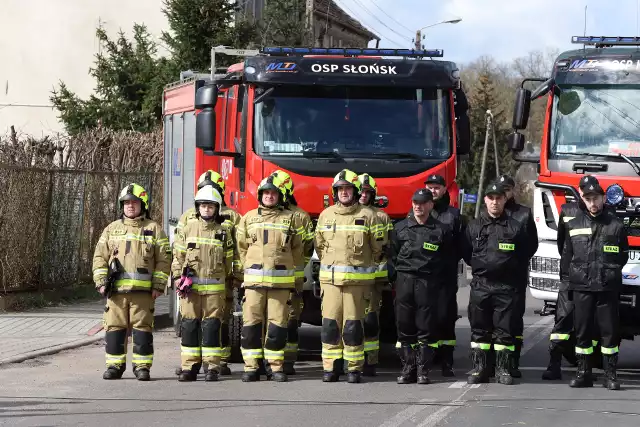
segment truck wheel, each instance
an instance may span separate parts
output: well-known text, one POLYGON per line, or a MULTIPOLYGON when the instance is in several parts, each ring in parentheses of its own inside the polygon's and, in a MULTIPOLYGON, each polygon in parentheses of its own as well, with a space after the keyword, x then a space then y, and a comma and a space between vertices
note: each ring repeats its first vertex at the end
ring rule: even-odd
POLYGON ((243 360, 241 352, 241 336, 243 321, 241 315, 235 316, 233 312, 242 312, 242 299, 244 292, 244 290, 240 288, 233 288, 233 301, 234 307, 232 311, 231 318, 229 322, 229 328, 231 351, 231 356, 230 361, 233 363, 243 363, 243 360))

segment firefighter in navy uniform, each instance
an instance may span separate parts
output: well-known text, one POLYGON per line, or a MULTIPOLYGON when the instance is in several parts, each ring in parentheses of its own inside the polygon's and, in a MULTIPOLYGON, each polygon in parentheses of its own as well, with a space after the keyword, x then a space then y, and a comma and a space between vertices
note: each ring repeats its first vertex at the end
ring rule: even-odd
POLYGON ((595 318, 601 341, 601 351, 603 356, 604 380, 603 386, 611 390, 620 389, 616 371, 620 338, 619 323, 619 293, 622 286, 622 269, 628 260, 628 248, 627 233, 621 220, 612 212, 604 208, 604 191, 597 181, 582 187, 582 198, 586 209, 577 213, 576 217, 566 222, 569 238, 565 243, 568 247, 563 253, 563 264, 569 256, 568 269, 570 298, 574 304, 574 325, 576 336, 576 352, 578 360, 578 368, 575 377, 569 385, 576 388, 593 386, 592 369, 589 355, 593 353, 594 323, 595 318))
MULTIPOLYGON (((438 299, 440 307, 445 307, 438 311, 438 318, 439 344, 436 354, 440 359, 442 375, 446 377, 454 377, 453 366, 453 354, 456 343, 455 324, 458 319, 457 293, 458 289, 458 263, 462 255, 454 246, 450 246, 448 255, 445 259, 448 265, 445 271, 447 279, 440 287, 438 299)), ((459 240, 462 229, 462 219, 459 209, 450 206, 450 199, 444 177, 437 175, 430 175, 425 182, 426 187, 433 194, 434 202, 434 207, 431 211, 431 215, 446 227, 448 235, 456 241, 459 240)))
POLYGON ((181 329, 181 370, 178 381, 195 381, 201 365, 205 363, 205 381, 218 381, 222 353, 221 324, 225 312, 226 286, 227 278, 233 274, 232 265, 234 253, 234 242, 231 229, 222 223, 228 222, 228 217, 221 216, 222 196, 211 186, 203 186, 195 196, 196 216, 187 220, 186 225, 179 230, 174 241, 174 256, 172 264, 172 274, 176 291, 180 297, 181 329))
MULTIPOLYGON (((538 247, 538 239, 537 230, 531 209, 516 202, 514 196, 515 179, 508 175, 502 175, 499 180, 505 190, 507 201, 505 205, 505 211, 515 219, 525 224, 530 246, 535 253, 538 247)), ((513 354, 511 374, 513 378, 520 378, 522 375, 519 369, 520 354, 522 349, 523 342, 524 322, 523 318, 526 310, 526 297, 528 282, 528 267, 520 272, 517 291, 517 300, 516 304, 517 312, 514 316, 515 350, 513 354)))
MULTIPOLYGON (((225 309, 223 316, 221 329, 222 343, 223 348, 220 366, 220 375, 230 375, 231 371, 228 366, 228 362, 231 356, 229 324, 234 309, 233 304, 234 302, 233 297, 234 287, 239 288, 243 280, 243 275, 242 270, 239 266, 239 258, 236 245, 234 243, 233 277, 227 277, 225 309)), ((224 199, 226 186, 223 177, 218 173, 212 170, 208 170, 201 174, 197 182, 197 187, 198 191, 207 186, 212 186, 220 195, 222 199, 221 215, 227 218, 225 225, 231 228, 233 239, 235 239, 235 230, 242 216, 227 206, 224 199)), ((196 209, 192 207, 187 210, 180 218, 176 228, 176 233, 186 225, 188 219, 192 219, 196 218, 196 209)))
POLYGON ((333 182, 333 197, 337 204, 326 209, 320 214, 316 228, 315 239, 316 251, 321 264, 319 276, 322 295, 322 330, 321 334, 323 367, 323 382, 334 382, 339 381, 342 359, 348 363, 347 383, 360 383, 364 362, 364 323, 366 304, 365 298, 374 282, 382 257, 385 233, 378 229, 379 223, 376 213, 372 210, 359 204, 361 186, 356 173, 345 169, 336 175, 333 182))
MULTIPOLYGON (((387 263, 387 255, 384 251, 376 273, 375 282, 370 291, 366 296, 366 301, 367 307, 365 311, 364 328, 365 343, 364 341, 365 362, 362 374, 364 376, 376 376, 376 367, 378 363, 380 325, 379 324, 379 316, 382 303, 382 290, 389 282, 387 263)), ((377 194, 377 185, 375 179, 366 173, 358 176, 361 188, 360 204, 370 207, 376 214, 379 221, 378 230, 383 232, 384 236, 384 245, 388 248, 388 234, 393 229, 393 225, 389 216, 381 209, 374 206, 377 194)))
POLYGON ((258 187, 258 196, 260 207, 249 212, 242 218, 238 226, 236 239, 241 264, 244 269, 243 327, 241 340, 242 352, 245 363, 245 371, 242 377, 243 382, 259 381, 260 375, 260 360, 264 358, 268 364, 267 379, 271 378, 278 382, 285 382, 289 379, 283 371, 288 330, 289 308, 288 303, 291 294, 295 289, 295 268, 303 263, 304 255, 304 237, 306 233, 299 216, 284 207, 286 191, 282 182, 275 175, 263 179, 258 187))
POLYGON ((461 245, 464 260, 472 269, 473 277, 471 284, 468 312, 471 330, 471 341, 473 372, 467 379, 470 384, 485 383, 489 381, 489 367, 487 361, 492 345, 496 352, 496 380, 500 383, 508 385, 513 383, 511 371, 513 353, 515 349, 514 316, 518 314, 517 301, 518 278, 522 270, 527 268, 528 263, 535 251, 526 233, 526 225, 518 221, 506 213, 504 207, 507 201, 505 191, 500 183, 496 182, 487 188, 484 199, 486 206, 478 218, 471 221, 462 235, 461 245))
POLYGON ((314 237, 313 224, 308 213, 299 207, 294 196, 294 184, 289 174, 281 170, 277 170, 272 174, 282 181, 284 187, 286 192, 285 208, 295 213, 298 217, 305 231, 303 247, 304 256, 302 264, 296 266, 295 281, 295 290, 292 292, 289 307, 289 318, 287 328, 287 343, 285 349, 285 359, 283 369, 284 373, 288 375, 296 375, 294 366, 298 355, 298 331, 300 319, 303 307, 303 288, 305 279, 304 274, 304 270, 313 255, 313 243, 314 237))
POLYGON ((439 323, 443 317, 439 313, 451 309, 443 304, 439 298, 443 287, 450 286, 450 258, 456 244, 449 224, 442 222, 431 214, 434 208, 433 193, 427 189, 420 189, 412 196, 412 211, 407 218, 397 223, 391 235, 391 263, 393 274, 392 278, 396 292, 395 297, 398 339, 398 352, 403 365, 401 374, 397 379, 398 384, 407 384, 411 383, 430 384, 428 375, 441 335, 439 323))
MULTIPOLYGON (((572 249, 571 245, 565 244, 570 238, 566 224, 587 208, 581 198, 576 202, 566 203, 562 205, 557 228, 557 242, 558 252, 561 256, 561 261, 559 266, 560 282, 556 306, 554 327, 551 332, 549 348, 550 358, 548 366, 542 375, 542 380, 562 380, 561 361, 563 356, 573 365, 577 364, 575 353, 575 338, 573 317, 574 313, 574 305, 569 289, 569 266, 572 256, 564 253, 572 249)), ((584 188, 593 185, 600 185, 595 177, 587 175, 580 180, 579 189, 581 195, 584 188)))
POLYGON ((123 212, 122 218, 106 226, 95 249, 93 260, 93 278, 99 293, 108 297, 104 315, 106 363, 107 368, 102 377, 107 380, 121 378, 126 368, 127 342, 127 330, 132 329, 133 350, 132 363, 134 374, 139 381, 150 381, 150 371, 153 361, 153 342, 154 302, 157 297, 163 294, 169 278, 170 264, 170 252, 169 241, 160 225, 149 218, 149 196, 143 187, 137 184, 130 184, 121 191, 119 199, 120 207, 123 212), (109 277, 115 278, 112 290, 106 288, 109 277))

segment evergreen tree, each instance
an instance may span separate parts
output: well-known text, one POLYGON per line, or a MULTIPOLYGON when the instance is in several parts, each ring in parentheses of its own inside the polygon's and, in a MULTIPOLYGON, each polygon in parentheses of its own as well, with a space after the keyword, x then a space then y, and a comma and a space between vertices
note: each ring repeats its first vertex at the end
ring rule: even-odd
MULTIPOLYGON (((491 110, 493 116, 492 125, 495 132, 496 143, 498 150, 497 156, 500 174, 513 174, 515 170, 515 164, 508 149, 506 138, 510 130, 505 127, 506 121, 504 108, 495 100, 494 77, 491 72, 484 70, 478 75, 477 84, 470 97, 470 114, 472 143, 468 161, 462 166, 460 183, 467 193, 477 193, 480 179, 483 152, 487 129, 487 111, 491 110)), ((489 129, 489 141, 487 152, 483 189, 496 178, 495 156, 492 133, 489 129)), ((468 205, 465 214, 472 215, 475 209, 475 205, 468 205)), ((481 199, 477 203, 484 203, 481 199)))
POLYGON ((150 131, 158 122, 161 116, 161 107, 160 102, 162 89, 167 77, 166 72, 170 70, 167 61, 156 57, 157 47, 145 26, 135 24, 133 31, 133 41, 129 41, 121 31, 115 40, 111 40, 102 28, 98 28, 96 33, 105 50, 96 56, 94 67, 88 72, 96 81, 95 93, 85 100, 81 99, 62 82, 57 90, 53 91, 50 99, 59 112, 59 116, 69 134, 75 134, 84 129, 102 126, 118 130, 126 129, 141 131, 150 131))
POLYGON ((262 21, 260 27, 260 34, 258 38, 258 43, 262 46, 309 46, 313 45, 313 37, 308 24, 305 0, 269 0, 265 7, 262 21))

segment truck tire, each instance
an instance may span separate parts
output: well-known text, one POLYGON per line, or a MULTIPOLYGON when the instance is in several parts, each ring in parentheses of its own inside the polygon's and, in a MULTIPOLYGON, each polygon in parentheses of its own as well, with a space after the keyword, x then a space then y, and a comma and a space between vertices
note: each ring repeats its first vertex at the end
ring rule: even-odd
POLYGON ((231 315, 231 319, 229 319, 229 328, 231 351, 230 363, 243 363, 243 360, 241 350, 241 337, 243 321, 241 313, 239 316, 234 315, 234 312, 242 313, 242 301, 244 290, 240 288, 233 288, 233 302, 234 306, 231 315))

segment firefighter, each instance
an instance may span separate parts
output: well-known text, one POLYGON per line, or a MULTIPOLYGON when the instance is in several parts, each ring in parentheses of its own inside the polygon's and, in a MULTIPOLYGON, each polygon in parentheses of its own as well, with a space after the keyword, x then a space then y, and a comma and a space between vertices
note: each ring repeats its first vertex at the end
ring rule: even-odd
POLYGON ((180 298, 181 330, 181 371, 178 381, 195 381, 201 365, 205 363, 205 381, 217 381, 220 370, 220 362, 222 354, 221 326, 225 308, 227 278, 233 274, 232 266, 234 251, 234 241, 229 227, 223 223, 228 222, 228 218, 221 215, 222 198, 218 191, 211 186, 204 186, 195 195, 196 218, 188 219, 186 225, 180 229, 175 238, 172 271, 174 286, 180 298))
MULTIPOLYGON (((443 310, 438 310, 438 330, 440 334, 438 348, 436 352, 440 357, 442 375, 446 377, 454 377, 453 364, 453 354, 456 343, 455 323, 458 319, 457 293, 458 289, 458 263, 460 259, 460 251, 456 251, 454 246, 449 246, 449 255, 443 259, 448 265, 444 272, 448 278, 439 286, 438 301, 443 310)), ((444 177, 437 175, 430 175, 425 181, 426 188, 433 194, 434 206, 430 214, 441 223, 447 226, 447 235, 455 240, 459 240, 462 229, 462 219, 459 209, 450 206, 450 199, 444 177)))
POLYGON ((120 379, 126 368, 128 329, 132 328, 133 351, 132 360, 133 372, 139 381, 149 381, 154 352, 152 331, 154 320, 154 303, 156 298, 164 293, 169 278, 170 264, 170 253, 169 240, 159 224, 151 220, 149 214, 149 196, 142 186, 132 183, 122 189, 119 199, 120 208, 123 213, 120 219, 109 224, 102 233, 95 250, 93 260, 93 278, 99 293, 107 298, 104 317, 105 331, 106 370, 103 375, 104 380, 120 379))
POLYGON ((277 170, 272 174, 282 181, 286 192, 285 208, 295 213, 298 217, 305 231, 304 238, 304 254, 303 263, 296 266, 295 281, 295 289, 293 293, 292 291, 289 309, 289 318, 287 326, 287 343, 285 349, 285 359, 283 369, 284 373, 288 375, 296 375, 294 366, 297 359, 298 351, 298 330, 303 303, 304 270, 313 255, 313 224, 309 215, 302 209, 298 205, 294 195, 294 184, 289 174, 281 170, 277 170))
POLYGON ((627 234, 622 222, 613 212, 604 209, 604 191, 594 177, 592 183, 582 187, 582 198, 586 210, 577 212, 576 217, 565 223, 569 237, 564 244, 568 247, 562 254, 561 264, 568 265, 569 291, 569 298, 574 303, 574 325, 576 336, 576 345, 575 350, 578 360, 578 366, 575 377, 569 385, 576 388, 593 386, 592 369, 589 355, 593 353, 592 339, 595 335, 593 319, 595 318, 601 341, 601 352, 603 356, 604 381, 603 386, 611 390, 618 390, 620 386, 616 372, 620 339, 619 322, 619 292, 622 286, 622 269, 628 260, 628 247, 627 234))
POLYGON ((242 218, 237 228, 237 242, 241 265, 244 267, 244 279, 243 326, 241 342, 245 368, 242 378, 242 382, 251 382, 260 380, 260 365, 259 360, 264 358, 270 367, 267 377, 279 382, 285 382, 289 379, 283 371, 289 314, 288 303, 291 292, 295 291, 295 268, 303 263, 304 255, 304 237, 306 233, 299 216, 293 212, 284 208, 286 193, 283 182, 275 176, 269 176, 261 181, 258 187, 258 198, 260 207, 249 212, 242 218))
MULTIPOLYGON (((220 365, 220 375, 230 375, 231 371, 228 365, 229 360, 231 356, 229 325, 234 309, 234 303, 233 296, 234 288, 240 288, 243 279, 242 271, 239 267, 239 259, 235 243, 234 246, 233 276, 227 278, 226 289, 226 298, 224 312, 222 319, 221 333, 223 350, 220 365)), ((220 195, 222 199, 221 215, 228 218, 225 225, 231 228, 232 239, 235 238, 235 230, 242 216, 226 205, 224 198, 226 186, 223 177, 213 170, 208 170, 201 174, 197 182, 198 191, 206 186, 212 186, 220 195)), ((188 219, 195 219, 197 213, 195 208, 189 208, 181 217, 178 223, 176 233, 186 225, 188 219)))
MULTIPOLYGON (((376 272, 375 282, 370 291, 365 296, 366 305, 364 323, 364 347, 365 357, 362 376, 376 376, 376 367, 378 363, 379 343, 379 314, 382 303, 382 290, 389 282, 386 253, 383 252, 381 261, 376 272)), ((379 222, 378 229, 384 232, 384 240, 383 244, 387 246, 389 232, 394 229, 389 216, 381 209, 374 206, 377 194, 377 185, 375 179, 368 174, 365 173, 358 176, 361 188, 360 204, 371 208, 376 214, 379 222)))
POLYGON ((394 274, 394 284, 396 292, 396 313, 398 337, 398 351, 403 365, 401 374, 397 379, 398 384, 407 384, 411 383, 430 384, 428 374, 442 335, 440 331, 441 311, 447 312, 451 308, 441 302, 442 287, 451 286, 450 258, 456 244, 450 224, 441 221, 431 213, 434 208, 434 200, 433 193, 427 189, 420 189, 412 196, 412 211, 407 218, 397 223, 391 235, 391 257, 394 274))
POLYGON ((469 385, 489 382, 489 367, 487 361, 492 345, 496 352, 496 380, 500 383, 508 385, 513 384, 511 373, 512 356, 515 349, 515 337, 513 316, 517 315, 517 298, 518 276, 522 270, 526 269, 530 258, 534 255, 535 251, 526 233, 526 225, 516 220, 505 212, 506 197, 505 188, 498 181, 487 188, 484 199, 486 206, 479 217, 471 221, 462 236, 461 246, 464 260, 472 269, 473 277, 471 285, 468 313, 471 330, 471 346, 473 366, 473 372, 468 378, 469 385))
POLYGON ((359 384, 364 363, 364 323, 366 305, 365 297, 374 283, 378 266, 381 261, 385 236, 385 232, 378 229, 379 223, 376 213, 372 210, 359 204, 361 185, 357 174, 345 168, 335 176, 332 186, 335 205, 327 208, 320 214, 316 228, 315 241, 316 252, 320 261, 320 270, 319 277, 322 295, 322 328, 321 333, 323 368, 323 382, 335 382, 339 379, 341 368, 339 364, 343 358, 348 364, 347 382, 359 384))
MULTIPOLYGON (((566 223, 576 217, 578 213, 586 208, 581 198, 576 202, 566 203, 561 206, 557 231, 557 246, 562 261, 559 266, 560 282, 556 306, 554 327, 551 331, 549 349, 550 358, 548 366, 542 375, 542 380, 562 380, 561 363, 563 355, 572 365, 577 363, 574 350, 575 344, 575 337, 573 323, 573 302, 570 298, 568 273, 571 256, 563 253, 572 247, 565 244, 569 238, 566 223)), ((582 188, 599 183, 593 176, 585 176, 579 183, 579 192, 582 197, 582 188)))
MULTIPOLYGON (((537 230, 531 209, 516 202, 514 196, 515 181, 510 175, 502 175, 499 180, 505 190, 507 201, 505 205, 505 211, 515 219, 526 225, 527 235, 530 241, 529 246, 534 248, 534 254, 538 247, 538 241, 537 230)), ((515 344, 515 350, 513 354, 511 373, 512 377, 520 379, 522 375, 519 366, 520 356, 523 343, 524 321, 523 320, 526 308, 526 295, 528 283, 528 268, 522 270, 518 280, 516 309, 516 313, 513 318, 514 322, 515 344)))

